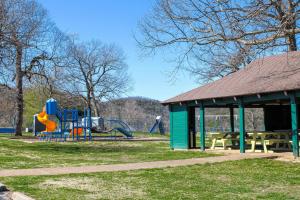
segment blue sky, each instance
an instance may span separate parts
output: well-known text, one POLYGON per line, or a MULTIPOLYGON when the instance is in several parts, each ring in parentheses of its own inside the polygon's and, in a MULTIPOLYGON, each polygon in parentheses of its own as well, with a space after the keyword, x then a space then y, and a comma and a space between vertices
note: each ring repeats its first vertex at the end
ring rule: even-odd
POLYGON ((62 31, 78 34, 81 40, 85 40, 98 39, 106 43, 115 43, 123 49, 126 55, 129 68, 129 73, 133 80, 133 89, 126 95, 131 96, 143 96, 160 100, 164 100, 191 89, 197 86, 188 74, 181 73, 175 81, 170 82, 168 73, 172 68, 172 63, 167 63, 162 55, 157 55, 153 57, 141 57, 135 41, 133 37, 134 33, 138 34, 137 24, 145 14, 151 10, 155 0, 67 0, 38 0, 49 11, 49 15, 62 31))

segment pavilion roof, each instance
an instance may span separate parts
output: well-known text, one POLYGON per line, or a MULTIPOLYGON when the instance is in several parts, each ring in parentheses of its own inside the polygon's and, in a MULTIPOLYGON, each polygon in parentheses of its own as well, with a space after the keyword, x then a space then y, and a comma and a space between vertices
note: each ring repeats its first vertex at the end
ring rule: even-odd
POLYGON ((283 91, 288 91, 300 89, 300 52, 296 51, 297 52, 290 52, 277 55, 264 57, 256 60, 247 65, 245 68, 220 79, 202 86, 178 95, 167 100, 161 103, 166 104, 196 100, 215 99, 220 98, 245 96, 249 95, 269 93, 283 91))

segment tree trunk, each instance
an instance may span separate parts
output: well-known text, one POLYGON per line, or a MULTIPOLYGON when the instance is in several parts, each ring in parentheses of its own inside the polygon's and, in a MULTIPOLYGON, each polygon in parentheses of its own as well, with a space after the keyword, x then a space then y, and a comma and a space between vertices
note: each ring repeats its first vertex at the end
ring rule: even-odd
POLYGON ((95 117, 99 117, 100 116, 96 101, 94 97, 92 98, 92 102, 93 112, 95 117))
POLYGON ((23 98, 23 74, 21 65, 22 63, 22 47, 18 46, 17 45, 16 52, 16 79, 15 77, 16 83, 16 90, 17 94, 16 101, 16 131, 15 135, 18 136, 22 136, 23 115, 23 109, 24 105, 23 98))
POLYGON ((92 110, 91 109, 91 100, 90 93, 88 90, 87 95, 87 105, 88 109, 92 110))
MULTIPOLYGON (((289 47, 289 51, 297 51, 297 42, 295 30, 297 27, 296 21, 297 21, 295 17, 291 17, 293 18, 289 21, 288 20, 287 30, 292 30, 292 33, 290 33, 287 35, 288 39, 289 47)), ((292 11, 293 13, 295 12, 294 7, 292 11)))
POLYGON ((294 35, 290 35, 288 36, 289 46, 289 51, 297 51, 296 36, 294 35))
POLYGON ((97 103, 95 95, 93 89, 91 91, 91 102, 93 110, 94 115, 95 117, 99 117, 100 115, 99 110, 97 106, 97 103))

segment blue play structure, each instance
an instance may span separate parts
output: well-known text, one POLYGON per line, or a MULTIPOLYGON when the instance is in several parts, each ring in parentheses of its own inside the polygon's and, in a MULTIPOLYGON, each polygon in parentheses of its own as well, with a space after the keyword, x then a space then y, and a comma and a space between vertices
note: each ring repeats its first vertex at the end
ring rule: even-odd
POLYGON ((70 137, 74 140, 78 140, 82 139, 87 140, 92 140, 91 125, 91 114, 90 109, 84 109, 84 123, 79 123, 79 113, 77 109, 60 109, 55 99, 50 99, 46 101, 45 111, 44 109, 40 114, 37 115, 37 121, 44 126, 40 131, 35 128, 34 134, 42 140, 51 140, 53 139, 58 140, 62 140, 66 141, 67 138, 70 137), (58 124, 55 122, 58 121, 58 124))
POLYGON ((155 123, 154 124, 149 131, 151 133, 155 132, 155 130, 157 130, 157 127, 160 133, 161 134, 165 134, 165 129, 162 121, 162 117, 161 116, 157 116, 156 119, 155 123))

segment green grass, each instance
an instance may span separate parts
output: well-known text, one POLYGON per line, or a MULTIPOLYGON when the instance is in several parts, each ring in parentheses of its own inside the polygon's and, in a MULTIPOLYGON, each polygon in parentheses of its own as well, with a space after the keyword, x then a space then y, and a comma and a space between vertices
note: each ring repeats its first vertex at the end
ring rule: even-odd
POLYGON ((118 172, 49 176, 22 177, 0 178, 1 181, 8 185, 10 189, 23 192, 37 199, 42 199, 46 200, 55 199, 129 199, 206 199, 273 199, 278 200, 295 199, 300 199, 300 165, 264 159, 258 160, 248 160, 227 162, 215 164, 196 165, 192 166, 171 168, 118 172))
POLYGON ((215 154, 207 153, 203 153, 199 151, 188 152, 182 151, 172 151, 169 147, 169 142, 143 142, 131 141, 127 142, 121 141, 99 142, 68 142, 64 143, 54 142, 43 142, 27 143, 16 140, 12 140, 6 137, 0 137, 0 169, 25 168, 50 167, 65 166, 75 166, 92 165, 105 164, 128 163, 148 161, 182 159, 198 157, 216 156, 215 154))

